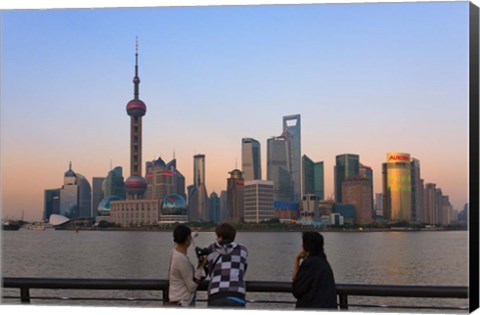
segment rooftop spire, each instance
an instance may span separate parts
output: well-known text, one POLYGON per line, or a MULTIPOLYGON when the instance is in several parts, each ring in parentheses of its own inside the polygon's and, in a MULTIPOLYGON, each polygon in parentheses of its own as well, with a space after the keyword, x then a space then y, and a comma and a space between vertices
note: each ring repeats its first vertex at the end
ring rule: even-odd
POLYGON ((135 76, 133 80, 134 84, 134 99, 139 99, 139 86, 140 80, 138 76, 138 35, 136 38, 135 61, 135 76))

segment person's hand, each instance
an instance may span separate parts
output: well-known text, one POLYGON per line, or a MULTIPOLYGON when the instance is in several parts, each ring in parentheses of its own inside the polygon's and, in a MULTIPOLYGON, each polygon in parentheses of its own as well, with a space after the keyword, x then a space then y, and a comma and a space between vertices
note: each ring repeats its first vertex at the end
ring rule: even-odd
POLYGON ((208 260, 206 256, 201 256, 199 257, 198 258, 198 267, 202 266, 207 264, 208 260))
POLYGON ((307 253, 303 250, 296 256, 296 260, 299 261, 302 259, 305 259, 307 255, 307 253))

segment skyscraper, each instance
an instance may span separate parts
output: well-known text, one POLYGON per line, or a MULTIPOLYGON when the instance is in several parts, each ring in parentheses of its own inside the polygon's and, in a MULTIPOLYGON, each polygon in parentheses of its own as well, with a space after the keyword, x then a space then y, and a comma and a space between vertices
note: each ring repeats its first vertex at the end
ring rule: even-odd
POLYGON ((420 160, 413 158, 411 160, 411 173, 412 195, 412 221, 424 222, 424 208, 423 210, 424 199, 423 201, 424 193, 423 180, 421 179, 420 172, 420 160))
POLYGON ((293 186, 289 155, 289 147, 292 143, 283 135, 279 137, 273 137, 267 140, 267 180, 272 181, 274 186, 274 201, 287 201, 289 202, 294 200, 293 186))
POLYGON ((245 181, 256 180, 261 180, 261 163, 260 144, 257 140, 250 138, 242 138, 242 170, 245 181))
POLYGON ((174 194, 173 175, 170 171, 167 170, 166 164, 160 156, 158 159, 150 162, 146 162, 146 173, 145 178, 147 182, 147 189, 145 195, 146 199, 156 199, 163 200, 167 195, 174 194))
POLYGON ((131 118, 130 127, 130 177, 126 179, 125 186, 127 195, 127 199, 144 199, 144 194, 147 188, 147 182, 142 176, 142 116, 144 116, 146 112, 146 106, 144 102, 139 99, 139 89, 140 79, 138 75, 138 43, 137 41, 135 57, 135 75, 133 80, 134 86, 134 99, 128 102, 126 107, 127 113, 131 118))
POLYGON ((403 221, 412 222, 412 195, 411 172, 411 163, 410 154, 406 153, 387 153, 387 163, 382 164, 383 185, 384 203, 384 216, 386 220, 395 221, 403 221))
POLYGON ((244 196, 243 192, 244 186, 244 181, 242 171, 235 169, 229 172, 230 176, 227 180, 227 209, 229 214, 227 220, 231 222, 244 222, 244 207, 243 201, 244 196))
POLYGON ((205 183, 205 155, 201 154, 194 155, 193 175, 194 181, 192 186, 189 186, 189 214, 190 220, 197 221, 209 221, 209 212, 208 196, 205 183))
POLYGON ((336 164, 334 167, 334 181, 335 201, 338 203, 343 203, 342 194, 342 182, 346 179, 350 177, 359 175, 359 155, 353 154, 344 154, 336 156, 336 164))
POLYGON ((319 162, 313 162, 308 156, 304 155, 302 157, 302 195, 315 194, 320 200, 324 200, 324 166, 323 161, 319 162))
POLYGON ((424 196, 424 221, 422 222, 429 224, 436 224, 437 222, 437 207, 436 188, 436 184, 432 183, 427 183, 426 185, 425 183, 424 196))
POLYGON ((209 221, 217 223, 220 222, 220 197, 214 192, 213 191, 210 195, 209 200, 209 221))
POLYGON ((371 197, 371 204, 372 208, 371 211, 373 214, 374 210, 374 195, 373 180, 373 171, 371 167, 359 163, 359 173, 360 177, 367 178, 369 182, 371 194, 370 199, 371 197))
POLYGON ((123 175, 123 170, 121 166, 118 166, 109 171, 102 185, 102 188, 104 197, 111 196, 117 196, 122 199, 126 199, 125 185, 123 175))
POLYGON ((353 205, 355 206, 355 224, 370 224, 373 220, 373 213, 372 196, 371 185, 370 181, 368 177, 357 176, 355 177, 350 177, 342 182, 342 195, 343 203, 353 205))
POLYGON ((91 217, 91 187, 89 183, 82 174, 76 173, 72 170, 71 161, 69 165, 69 170, 66 171, 64 175, 64 184, 60 190, 59 212, 60 214, 69 218, 82 217, 91 217))
POLYGON ((45 221, 49 220, 50 216, 53 214, 59 214, 60 212, 60 189, 48 189, 44 191, 44 210, 42 218, 45 221))
POLYGON ((103 184, 105 180, 105 177, 93 177, 92 180, 92 216, 95 217, 97 212, 97 208, 100 203, 105 196, 104 197, 103 188, 103 184))
POLYGON ((274 215, 273 184, 271 181, 253 180, 254 181, 245 181, 243 189, 244 200, 243 204, 244 210, 244 222, 253 222, 258 223, 262 221, 272 219, 274 215))
POLYGON ((296 115, 283 116, 283 134, 286 134, 288 141, 292 143, 287 147, 289 156, 290 164, 291 177, 293 184, 293 197, 294 201, 299 202, 301 199, 301 122, 300 115, 296 113, 296 115))

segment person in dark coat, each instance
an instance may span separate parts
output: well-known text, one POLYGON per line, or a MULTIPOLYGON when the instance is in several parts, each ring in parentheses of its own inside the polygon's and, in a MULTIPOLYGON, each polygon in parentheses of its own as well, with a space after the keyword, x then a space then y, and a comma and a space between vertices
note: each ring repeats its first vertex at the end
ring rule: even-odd
POLYGON ((292 275, 292 291, 294 296, 297 300, 296 305, 297 309, 307 308, 320 309, 337 309, 337 295, 333 272, 324 252, 324 243, 323 236, 317 232, 303 232, 302 237, 302 245, 303 249, 296 257, 294 264, 292 275))

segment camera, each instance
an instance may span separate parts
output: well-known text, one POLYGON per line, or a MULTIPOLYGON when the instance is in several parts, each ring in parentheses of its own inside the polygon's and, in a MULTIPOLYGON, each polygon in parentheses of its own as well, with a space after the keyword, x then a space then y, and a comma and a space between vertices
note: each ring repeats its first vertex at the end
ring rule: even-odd
POLYGON ((203 256, 208 256, 210 254, 210 250, 207 248, 205 248, 195 247, 195 252, 198 258, 202 257, 203 256))

